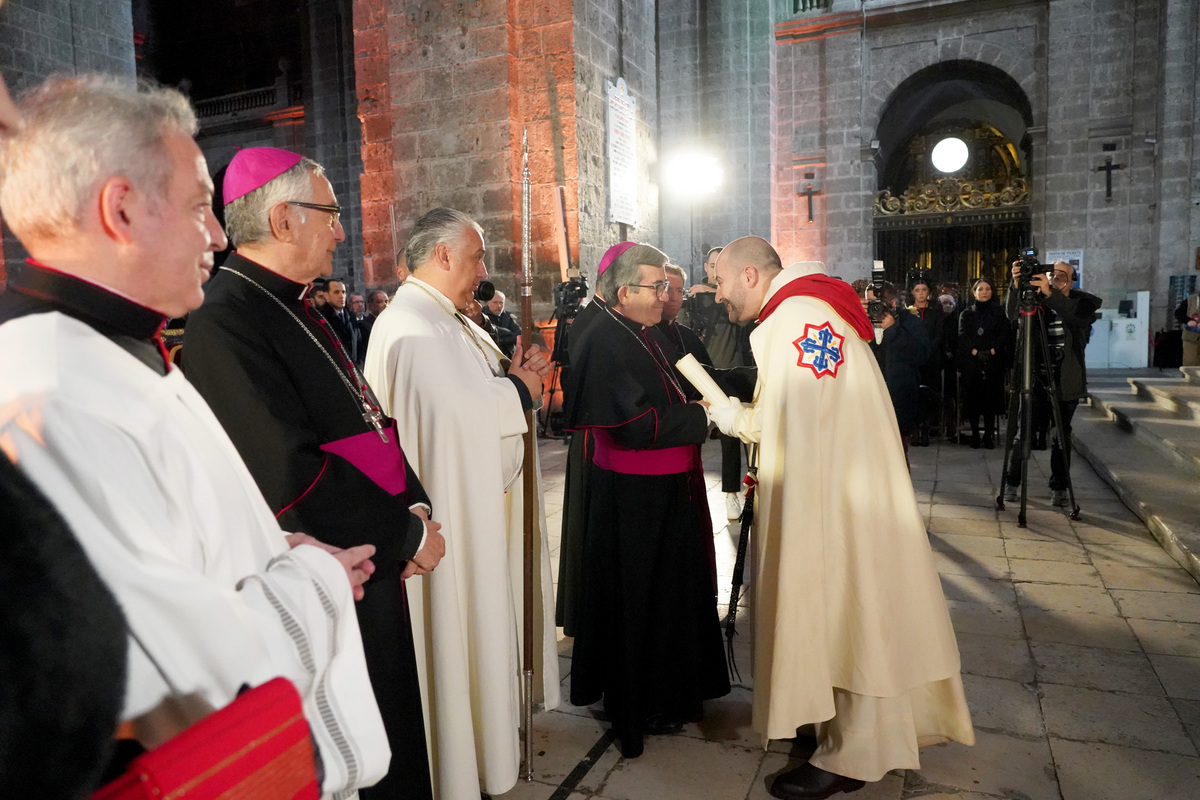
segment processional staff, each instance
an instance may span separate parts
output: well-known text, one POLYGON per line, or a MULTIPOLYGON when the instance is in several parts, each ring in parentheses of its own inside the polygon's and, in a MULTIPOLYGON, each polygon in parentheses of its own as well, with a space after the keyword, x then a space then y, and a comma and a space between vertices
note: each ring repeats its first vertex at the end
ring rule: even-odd
MULTIPOLYGON (((533 736, 534 617, 534 586, 535 486, 536 470, 534 451, 535 441, 534 412, 531 408, 526 413, 526 431, 524 435, 523 496, 523 529, 524 533, 523 572, 523 708, 524 730, 523 779, 532 782, 533 736)), ((531 223, 531 182, 528 161, 528 144, 527 129, 523 129, 522 146, 521 217, 521 241, 522 265, 519 286, 523 347, 528 348, 533 342, 531 223)))

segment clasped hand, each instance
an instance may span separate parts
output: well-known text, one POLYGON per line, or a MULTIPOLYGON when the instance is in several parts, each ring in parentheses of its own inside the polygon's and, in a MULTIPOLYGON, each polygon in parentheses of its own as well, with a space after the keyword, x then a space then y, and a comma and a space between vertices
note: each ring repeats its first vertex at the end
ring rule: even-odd
POLYGON ((544 350, 536 344, 532 344, 527 350, 519 342, 512 356, 512 365, 509 370, 509 375, 516 377, 525 385, 536 404, 537 399, 541 397, 543 388, 541 379, 549 375, 551 370, 551 366, 544 350))
POLYGON ((305 544, 315 547, 333 555, 344 568, 349 579, 354 600, 361 600, 366 593, 362 586, 376 570, 375 564, 370 560, 376 550, 374 545, 366 544, 344 549, 324 543, 307 534, 293 533, 285 536, 290 548, 305 544))

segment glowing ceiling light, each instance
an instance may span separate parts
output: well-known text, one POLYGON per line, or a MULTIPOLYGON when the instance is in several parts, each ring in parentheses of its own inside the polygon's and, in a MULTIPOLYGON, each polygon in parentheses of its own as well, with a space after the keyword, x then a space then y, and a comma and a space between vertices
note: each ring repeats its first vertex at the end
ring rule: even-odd
POLYGON ((938 142, 932 150, 931 156, 934 167, 944 173, 952 173, 961 169, 968 159, 968 149, 966 145, 961 139, 954 137, 948 137, 938 142))
POLYGON ((682 196, 693 198, 697 195, 714 193, 723 181, 723 172, 716 157, 695 153, 682 153, 668 163, 664 178, 666 185, 682 196))

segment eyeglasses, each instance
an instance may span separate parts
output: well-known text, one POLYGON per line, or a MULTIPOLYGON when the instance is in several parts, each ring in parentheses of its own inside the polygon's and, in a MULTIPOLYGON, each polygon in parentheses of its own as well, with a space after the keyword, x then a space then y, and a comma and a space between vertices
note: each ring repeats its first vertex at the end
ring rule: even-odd
POLYGON ((330 220, 330 229, 336 228, 340 219, 340 206, 297 201, 287 201, 288 204, 305 208, 322 211, 331 215, 330 220))
POLYGON ((665 281, 660 283, 645 285, 647 284, 625 284, 630 287, 647 288, 654 290, 657 295, 664 296, 669 295, 670 289, 670 283, 665 281))

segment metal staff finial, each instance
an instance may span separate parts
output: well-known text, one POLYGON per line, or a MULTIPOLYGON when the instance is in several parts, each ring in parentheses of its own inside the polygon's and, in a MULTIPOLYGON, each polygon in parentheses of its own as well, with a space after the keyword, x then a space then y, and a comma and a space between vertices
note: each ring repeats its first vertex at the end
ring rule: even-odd
POLYGON ((527 129, 523 127, 522 148, 522 185, 521 202, 522 226, 522 282, 521 295, 526 296, 531 295, 532 277, 531 231, 531 180, 529 166, 528 136, 527 129))

